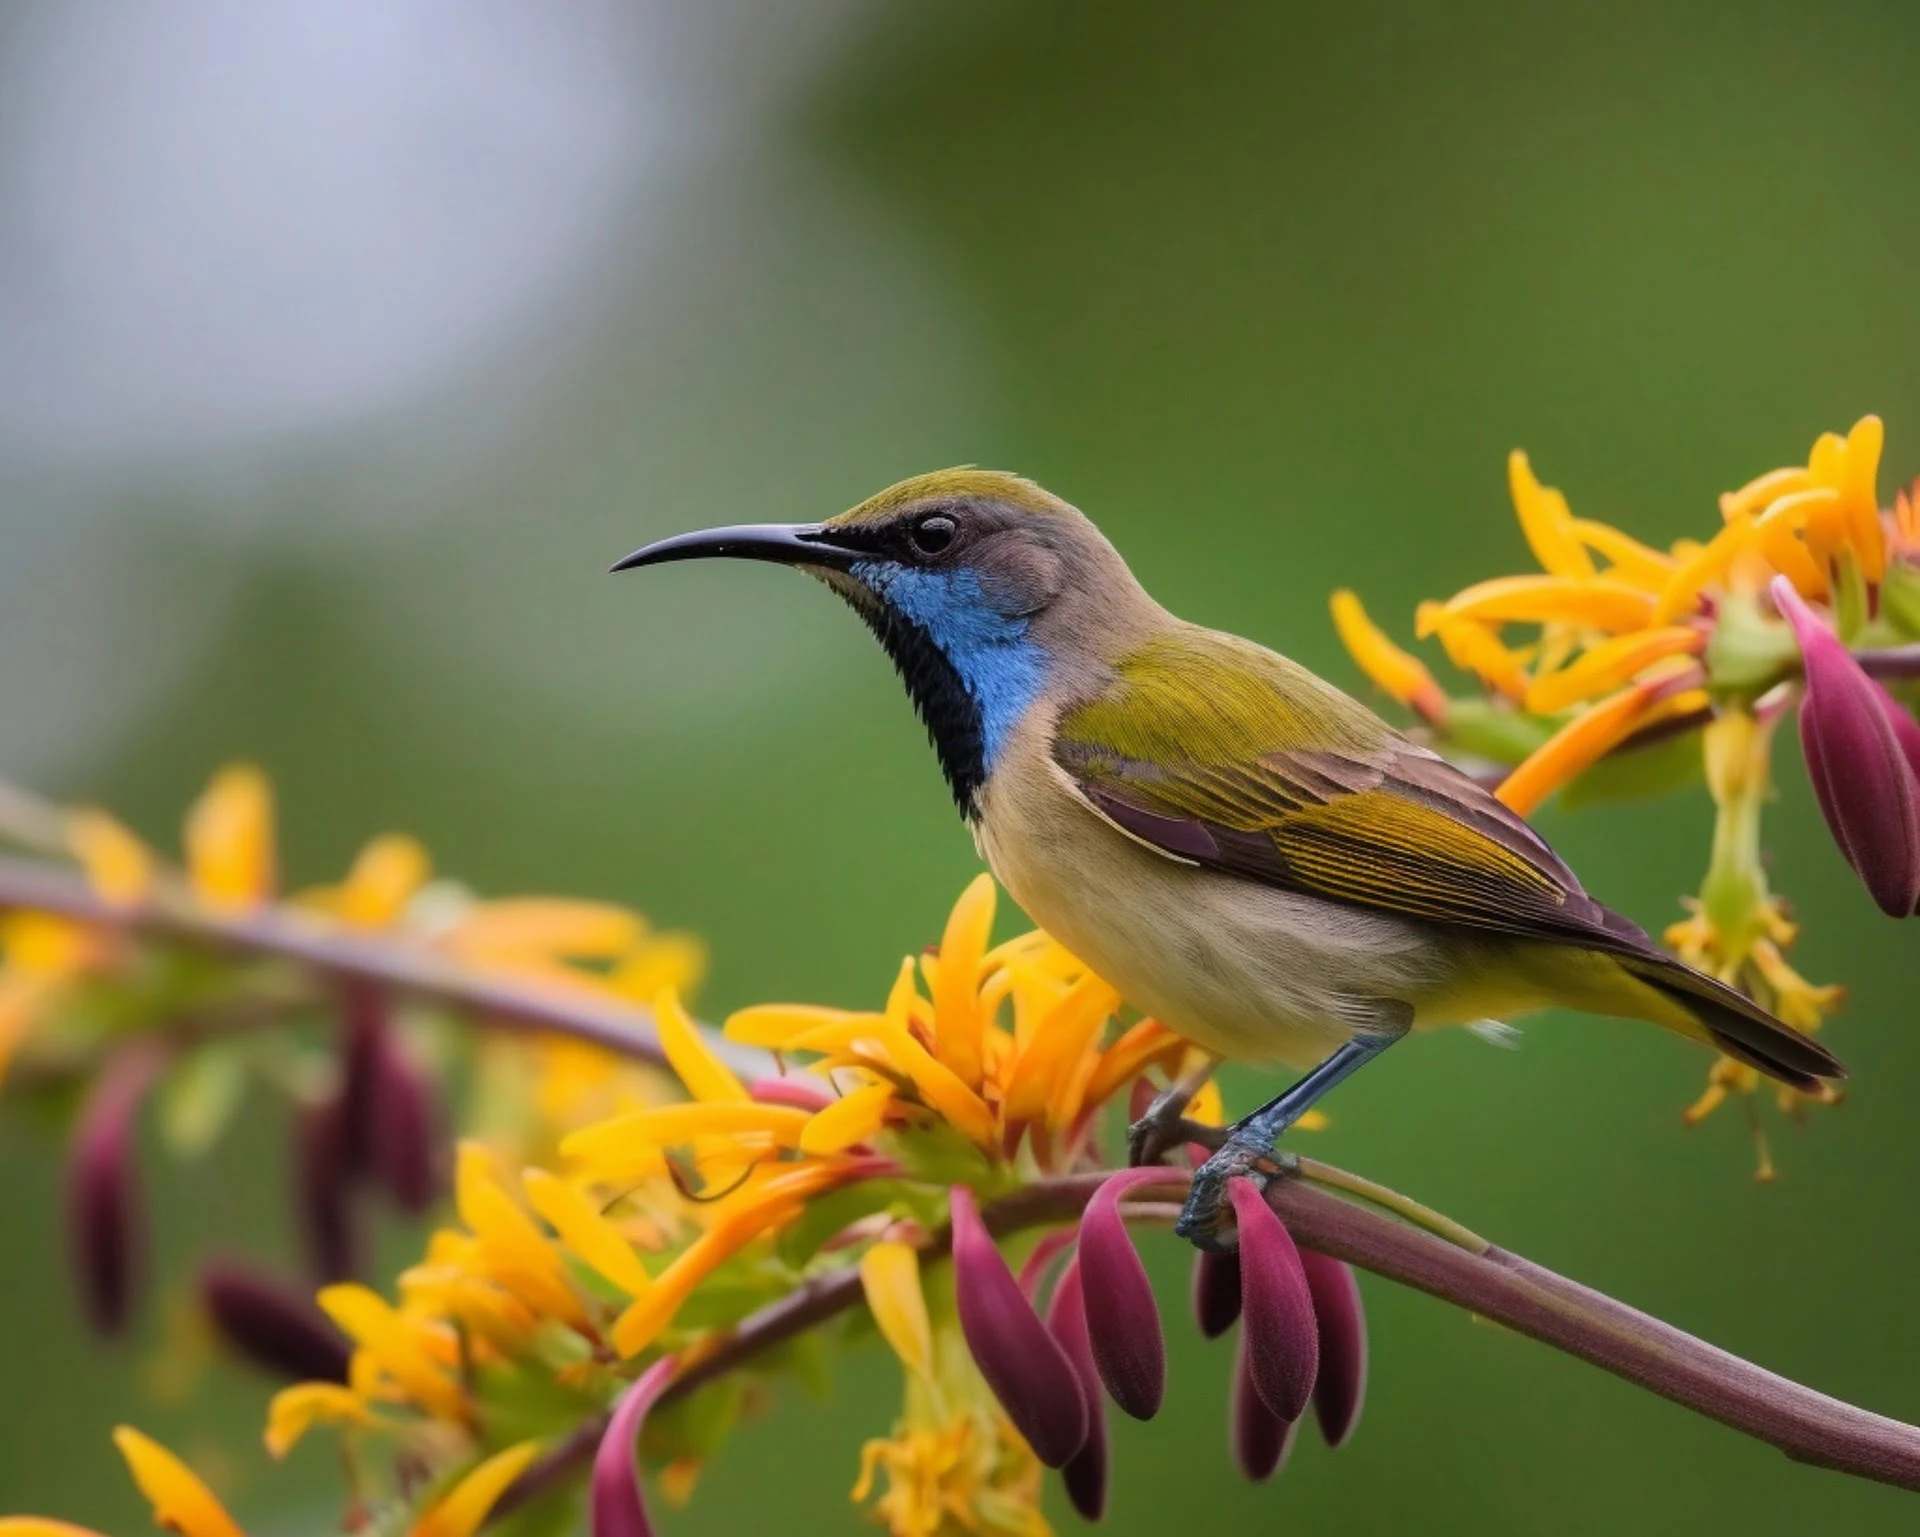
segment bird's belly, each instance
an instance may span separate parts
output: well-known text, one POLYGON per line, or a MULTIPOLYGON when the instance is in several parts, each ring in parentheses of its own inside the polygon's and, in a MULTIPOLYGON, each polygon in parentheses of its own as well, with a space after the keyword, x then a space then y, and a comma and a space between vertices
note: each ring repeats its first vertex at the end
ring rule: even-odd
POLYGON ((1236 1060, 1310 1066, 1368 1023, 1381 1001, 1420 1003, 1450 989, 1456 966, 1429 926, 1281 890, 1169 860, 1120 834, 1063 789, 1057 802, 1035 806, 1030 796, 994 796, 989 788, 976 832, 982 852, 998 878, 1029 915, 1117 988, 1127 1001, 1206 1049, 1236 1060))

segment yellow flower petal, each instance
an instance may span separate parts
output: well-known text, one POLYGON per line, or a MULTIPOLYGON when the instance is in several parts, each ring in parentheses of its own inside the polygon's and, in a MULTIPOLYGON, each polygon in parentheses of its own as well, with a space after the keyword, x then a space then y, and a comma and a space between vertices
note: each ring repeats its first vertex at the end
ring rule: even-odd
POLYGON ((813 1156, 826 1156, 838 1153, 869 1139, 882 1128, 888 1110, 895 1100, 892 1084, 880 1083, 854 1090, 814 1114, 800 1135, 799 1149, 813 1156))
POLYGON ((530 1167, 523 1175, 523 1185, 534 1208, 555 1230, 564 1244, 584 1262, 630 1296, 637 1296, 651 1288, 652 1278, 627 1239, 580 1190, 545 1170, 530 1167))
MULTIPOLYGON (((1644 628, 1651 620, 1653 604, 1647 593, 1612 578, 1575 579, 1553 576, 1508 576, 1482 582, 1463 590, 1443 605, 1443 612, 1452 617, 1498 623, 1580 623, 1615 632, 1644 628)), ((1429 624, 1418 629, 1422 637, 1432 633, 1438 624, 1429 624)))
POLYGON ((1741 517, 1727 524, 1706 544, 1695 550, 1680 562, 1641 628, 1670 625, 1694 611, 1703 592, 1724 577, 1737 559, 1757 543, 1752 519, 1741 517))
POLYGON ((907 1368, 930 1380, 934 1370, 933 1339, 925 1297, 921 1286, 918 1251, 908 1243, 884 1239, 868 1249, 860 1261, 860 1275, 866 1300, 881 1334, 907 1368))
POLYGON ((563 1157, 591 1162, 610 1156, 629 1154, 635 1146, 673 1147, 704 1136, 730 1137, 761 1132, 782 1147, 797 1147, 811 1112, 797 1107, 744 1101, 736 1102, 682 1103, 647 1108, 589 1126, 567 1136, 559 1146, 563 1157))
POLYGON ((415 1401, 439 1418, 462 1420, 466 1415, 465 1397, 458 1385, 440 1369, 411 1322, 370 1289, 356 1283, 342 1283, 323 1288, 316 1297, 321 1308, 359 1346, 366 1362, 386 1372, 415 1401))
POLYGON ((456 1156, 455 1209, 480 1242, 487 1270, 540 1315, 556 1317, 579 1330, 589 1322, 557 1253, 535 1223, 510 1194, 491 1154, 475 1142, 462 1142, 456 1156))
POLYGON ((1640 542, 1607 524, 1592 520, 1574 519, 1573 529, 1577 537, 1590 549, 1610 562, 1610 569, 1603 575, 1645 591, 1656 593, 1663 589, 1676 563, 1671 557, 1640 542))
POLYGON ((655 1024, 670 1067, 696 1101, 746 1101, 749 1094, 736 1075, 719 1058, 705 1040, 704 1034, 687 1014, 674 990, 664 990, 653 1000, 655 1024))
POLYGON ((1128 1085, 1149 1067, 1158 1064, 1171 1068, 1171 1060, 1185 1049, 1182 1039, 1154 1019, 1146 1018, 1136 1023, 1107 1048, 1084 1093, 1090 1103, 1103 1103, 1128 1085))
POLYGON ((996 907, 996 890, 992 875, 983 873, 970 882, 953 908, 940 943, 937 972, 931 988, 935 1022, 934 1054, 971 1089, 980 1085, 984 1061, 983 1022, 976 1007, 981 962, 987 950, 996 907))
POLYGON ((442 941, 449 950, 477 962, 541 957, 608 961, 618 959, 634 948, 644 934, 644 922, 633 912, 613 904, 561 898, 527 897, 483 902, 468 911, 442 941))
POLYGON ((245 1537, 238 1525, 190 1468, 165 1448, 130 1426, 116 1427, 112 1436, 138 1488, 153 1507, 155 1524, 182 1537, 245 1537))
POLYGON ((1583 579, 1595 576, 1593 561, 1577 535, 1566 499, 1558 490, 1540 485, 1524 452, 1516 449, 1510 454, 1508 470, 1510 491, 1524 536, 1544 571, 1556 576, 1583 579))
POLYGON ((116 906, 135 906, 151 896, 156 874, 156 859, 144 843, 109 813, 93 808, 80 808, 68 815, 66 826, 67 842, 92 888, 103 901, 116 906))
POLYGON ((264 774, 252 764, 235 764, 222 769, 189 811, 183 835, 189 876, 201 899, 217 910, 233 912, 257 906, 272 894, 276 879, 272 790, 264 774))
POLYGON ((538 1440, 527 1440, 491 1456, 467 1473, 449 1492, 425 1512, 412 1529, 412 1537, 473 1537, 500 1498, 538 1456, 543 1444, 538 1440))
POLYGON ((1447 615, 1443 605, 1426 601, 1416 609, 1416 624, 1424 629, 1431 624, 1454 666, 1477 675, 1483 683, 1515 701, 1523 696, 1529 683, 1523 658, 1500 640, 1492 624, 1447 615))
MULTIPOLYGON (((1049 1112, 1054 1092, 1070 1083, 1075 1069, 1085 1059, 1091 1060, 1103 1026, 1120 1002, 1117 992, 1091 972, 1074 985, 1039 1024, 1015 1067, 1004 1097, 1002 1115, 1009 1122, 1047 1117, 1051 1123, 1060 1119, 1049 1112)), ((1078 1086, 1083 1091, 1092 1067, 1078 1086)))
POLYGON ((672 988, 683 996, 697 986, 707 973, 708 947, 698 936, 680 930, 647 934, 641 943, 624 959, 615 964, 607 976, 607 986, 621 994, 643 1000, 652 1000, 663 988, 672 988))
POLYGON ((1521 816, 1530 815, 1548 796, 1581 773, 1632 732, 1651 707, 1662 684, 1656 681, 1633 686, 1583 711, 1506 776, 1496 793, 1501 801, 1521 816))
POLYGON ((383 927, 395 922, 431 874, 431 861, 423 845, 409 835, 389 834, 374 839, 360 851, 343 882, 333 894, 332 910, 345 922, 367 927, 383 927))
POLYGON ((794 1040, 822 1026, 837 1024, 854 1019, 871 1019, 875 1016, 830 1007, 806 1005, 769 1004, 749 1007, 736 1012, 725 1021, 722 1032, 725 1037, 741 1044, 769 1050, 790 1049, 794 1040))
POLYGON ((1590 649, 1566 668, 1534 680, 1525 698, 1526 709, 1537 714, 1553 714, 1621 685, 1658 660, 1681 653, 1696 653, 1704 648, 1705 638, 1700 630, 1676 625, 1612 638, 1590 649))
POLYGON ((1826 573, 1801 536, 1807 525, 1807 509, 1804 499, 1787 495, 1772 503, 1754 522, 1755 539, 1762 555, 1773 569, 1786 576, 1804 597, 1817 600, 1825 597, 1828 585, 1826 573))
POLYGON ((270 1402, 264 1439, 266 1448, 276 1460, 284 1458, 304 1435, 317 1424, 327 1423, 354 1426, 366 1426, 374 1423, 374 1417, 363 1399, 346 1386, 338 1383, 317 1381, 296 1383, 279 1391, 270 1402))
POLYGON ((1805 468, 1796 465, 1770 471, 1754 479, 1737 491, 1723 494, 1720 499, 1720 507, 1724 520, 1730 522, 1739 517, 1756 515, 1776 499, 1806 490, 1812 485, 1812 478, 1805 468))
POLYGON ((845 1177, 835 1164, 810 1164, 779 1174, 722 1202, 714 1222, 664 1269, 649 1292, 636 1299, 614 1323, 608 1338, 622 1357, 630 1358, 653 1343, 704 1279, 758 1236, 790 1220, 802 1210, 806 1199, 845 1177))
POLYGON ((1880 582, 1886 567, 1885 539, 1880 519, 1877 492, 1877 473, 1884 442, 1884 428, 1880 418, 1869 414, 1856 423, 1847 438, 1844 464, 1840 479, 1841 515, 1847 540, 1869 582, 1880 582))
POLYGON ((1445 713, 1446 697, 1423 663, 1393 643, 1370 619, 1356 594, 1344 588, 1333 593, 1330 602, 1333 621, 1339 638, 1363 673, 1380 689, 1398 702, 1412 707, 1432 721, 1445 713))

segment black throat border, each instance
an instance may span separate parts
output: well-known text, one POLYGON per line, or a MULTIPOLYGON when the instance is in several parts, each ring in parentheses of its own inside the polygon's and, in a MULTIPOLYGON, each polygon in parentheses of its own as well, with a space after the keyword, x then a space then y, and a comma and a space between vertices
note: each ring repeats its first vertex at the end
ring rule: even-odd
POLYGON ((981 711, 956 669, 924 628, 881 599, 863 593, 862 600, 850 598, 851 605, 869 626, 894 664, 923 724, 959 811, 970 823, 979 817, 978 794, 986 779, 985 737, 981 711))

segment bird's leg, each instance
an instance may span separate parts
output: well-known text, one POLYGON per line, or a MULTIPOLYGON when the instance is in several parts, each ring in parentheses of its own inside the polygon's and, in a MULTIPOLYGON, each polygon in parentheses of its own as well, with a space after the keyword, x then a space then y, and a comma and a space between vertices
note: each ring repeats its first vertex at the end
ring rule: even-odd
POLYGON ((1129 1164, 1135 1166, 1158 1163, 1169 1148, 1184 1142, 1197 1142, 1217 1148, 1225 1135, 1219 1127, 1205 1126, 1186 1120, 1185 1110, 1216 1069, 1220 1058, 1207 1054, 1196 1067, 1181 1075, 1152 1101, 1145 1113, 1128 1127, 1129 1164))
POLYGON ((1292 1155, 1276 1151, 1277 1138, 1321 1097, 1407 1033, 1411 1025, 1411 1007, 1395 1003, 1388 1017, 1339 1046, 1330 1056, 1270 1102, 1235 1123, 1216 1152, 1195 1173, 1190 1193, 1175 1230, 1204 1250, 1230 1249, 1221 1232, 1229 1179, 1251 1177, 1262 1183, 1295 1167, 1292 1155))

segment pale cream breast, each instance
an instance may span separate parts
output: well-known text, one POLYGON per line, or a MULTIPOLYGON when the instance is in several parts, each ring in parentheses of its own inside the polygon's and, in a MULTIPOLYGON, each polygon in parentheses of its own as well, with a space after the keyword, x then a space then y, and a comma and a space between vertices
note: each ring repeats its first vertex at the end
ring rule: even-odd
POLYGON ((1051 758, 1052 713, 1043 702, 1012 733, 979 802, 977 845, 998 879, 1028 914, 1121 991, 1127 1001, 1208 1049, 1237 1060, 1310 1066, 1377 1016, 1381 1000, 1420 1001, 1447 987, 1454 967, 1431 929, 1423 924, 1288 892, 1195 866, 1162 854, 1115 827, 1084 800, 1051 758))

